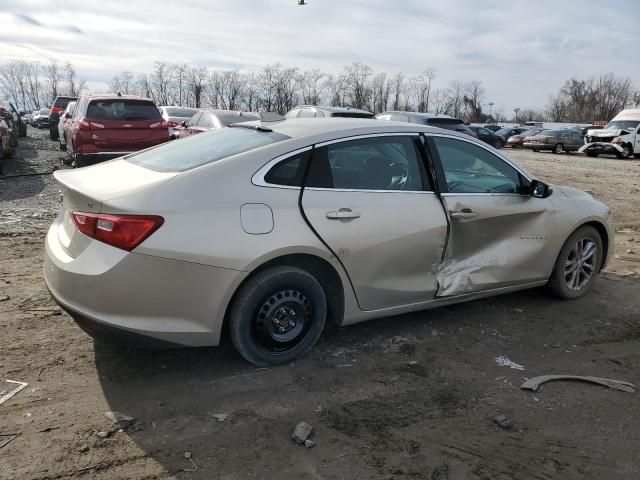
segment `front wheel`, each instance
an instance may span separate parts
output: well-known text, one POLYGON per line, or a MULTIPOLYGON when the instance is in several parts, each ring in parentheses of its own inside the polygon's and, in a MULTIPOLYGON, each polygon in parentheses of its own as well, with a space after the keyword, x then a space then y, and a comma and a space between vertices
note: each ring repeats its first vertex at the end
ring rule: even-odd
POLYGON ((503 147, 503 142, 502 142, 499 140, 495 140, 493 143, 493 147, 496 149, 502 149, 503 147))
POLYGON ((617 158, 622 159, 628 159, 632 154, 633 153, 630 146, 625 144, 622 148, 622 152, 617 154, 617 158))
POLYGON ((308 352, 320 337, 325 325, 327 313, 327 304, 323 288, 313 276, 304 270, 295 267, 282 266, 270 268, 258 273, 248 280, 241 288, 233 302, 229 317, 229 328, 231 340, 237 350, 247 361, 260 366, 273 366, 290 362, 308 352))
POLYGON ((567 240, 559 254, 549 281, 549 286, 553 294, 563 299, 573 299, 580 298, 588 292, 592 285, 595 278, 599 272, 604 255, 602 238, 596 229, 591 226, 583 226, 575 231, 567 240))
POLYGON ((554 145, 553 151, 554 153, 559 154, 563 153, 564 149, 562 144, 561 143, 554 145))

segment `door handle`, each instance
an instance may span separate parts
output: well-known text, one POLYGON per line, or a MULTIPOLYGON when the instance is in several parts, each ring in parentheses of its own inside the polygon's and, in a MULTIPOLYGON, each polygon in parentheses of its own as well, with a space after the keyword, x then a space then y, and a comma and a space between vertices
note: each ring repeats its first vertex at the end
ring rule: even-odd
POLYGON ((464 208, 464 209, 457 211, 450 211, 450 214, 453 219, 468 219, 473 218, 477 216, 477 213, 473 212, 472 210, 468 208, 464 208))
POLYGON ((358 218, 361 216, 360 212, 353 211, 348 208, 342 208, 337 211, 331 211, 326 213, 326 218, 331 220, 354 219, 358 218))

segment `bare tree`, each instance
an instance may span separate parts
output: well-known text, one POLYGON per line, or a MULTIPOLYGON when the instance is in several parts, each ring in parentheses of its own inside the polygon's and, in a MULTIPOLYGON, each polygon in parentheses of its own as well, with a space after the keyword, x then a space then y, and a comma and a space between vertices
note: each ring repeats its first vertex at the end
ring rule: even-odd
POLYGON ((446 102, 445 113, 446 113, 456 118, 461 118, 462 114, 463 99, 465 88, 465 84, 459 80, 455 80, 450 82, 446 92, 446 102))
POLYGON ((134 89, 133 74, 128 71, 122 71, 119 75, 115 75, 112 79, 110 86, 110 88, 113 93, 132 94, 134 93, 134 89))
POLYGON ((373 73, 372 68, 359 62, 356 62, 344 68, 344 79, 346 90, 346 97, 349 98, 350 106, 361 109, 367 108, 370 102, 372 95, 372 90, 370 84, 370 79, 373 73))
POLYGON ((83 79, 78 79, 77 74, 73 65, 69 61, 65 65, 64 70, 66 85, 66 92, 68 95, 77 97, 86 87, 86 83, 83 79))
POLYGON ((322 81, 327 75, 318 69, 315 69, 310 71, 306 71, 300 76, 299 81, 302 93, 302 101, 304 104, 317 105, 321 103, 322 95, 325 85, 322 81))
POLYGON ((482 102, 484 98, 485 92, 482 82, 478 80, 474 80, 465 84, 464 89, 463 102, 465 106, 466 120, 473 122, 483 122, 486 120, 487 116, 482 113, 482 102))
POLYGON ((45 78, 45 83, 47 86, 49 101, 52 103, 59 94, 60 86, 63 80, 63 71, 56 59, 49 59, 48 63, 42 67, 45 78))
POLYGON ((205 67, 194 67, 189 70, 187 82, 188 82, 190 94, 193 100, 192 106, 199 109, 202 105, 202 97, 204 90, 205 83, 207 79, 208 75, 207 71, 205 67))

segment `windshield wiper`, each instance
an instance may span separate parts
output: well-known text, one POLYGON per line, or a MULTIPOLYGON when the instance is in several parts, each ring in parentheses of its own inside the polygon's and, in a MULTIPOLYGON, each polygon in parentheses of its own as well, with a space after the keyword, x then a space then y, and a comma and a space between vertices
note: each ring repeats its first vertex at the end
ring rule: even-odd
POLYGON ((258 131, 267 132, 274 132, 271 128, 260 125, 251 125, 239 123, 236 123, 228 125, 228 127, 237 128, 243 128, 250 129, 258 131))

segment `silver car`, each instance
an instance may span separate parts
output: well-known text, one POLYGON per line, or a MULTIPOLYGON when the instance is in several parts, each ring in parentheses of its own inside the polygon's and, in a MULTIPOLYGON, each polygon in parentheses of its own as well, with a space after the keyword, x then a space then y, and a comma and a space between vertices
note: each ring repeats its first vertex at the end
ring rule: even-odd
POLYGON ((161 106, 157 108, 164 120, 168 122, 170 140, 173 140, 177 138, 179 129, 182 126, 186 125, 189 121, 199 110, 195 108, 175 106, 161 106))
POLYGON ((610 254, 613 236, 610 209, 588 194, 571 188, 547 186, 496 150, 465 134, 409 123, 337 118, 243 123, 169 143, 91 167, 54 172, 63 190, 63 205, 46 238, 44 277, 52 296, 92 336, 141 345, 218 346, 224 324, 240 355, 259 366, 286 363, 310 350, 329 321, 343 325, 545 285, 566 300, 586 294, 610 254))

